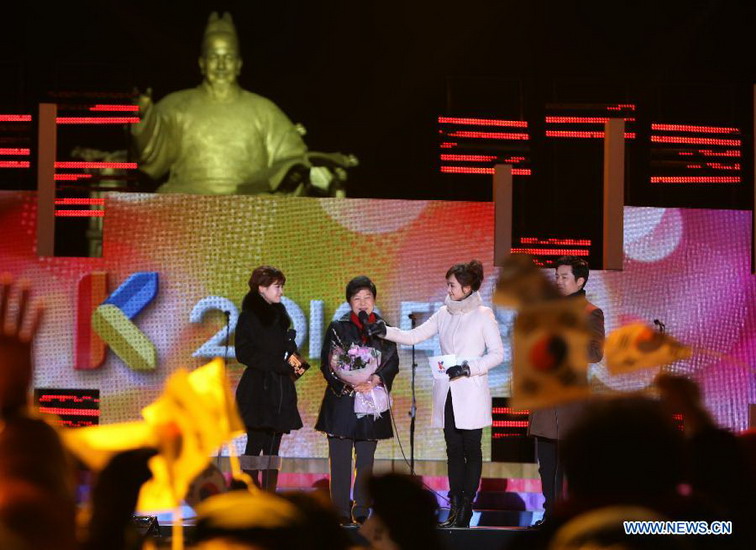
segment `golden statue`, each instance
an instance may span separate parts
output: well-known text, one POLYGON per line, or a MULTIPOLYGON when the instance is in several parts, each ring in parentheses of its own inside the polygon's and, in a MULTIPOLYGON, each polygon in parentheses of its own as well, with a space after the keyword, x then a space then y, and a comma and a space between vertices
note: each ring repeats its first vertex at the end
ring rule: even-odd
POLYGON ((199 65, 204 80, 198 87, 171 93, 156 104, 152 102, 150 89, 138 99, 142 121, 132 126, 132 132, 139 158, 139 168, 155 180, 169 173, 169 178, 157 191, 163 193, 229 194, 250 194, 302 190, 301 183, 317 180, 326 185, 345 177, 343 168, 357 164, 356 158, 350 156, 309 152, 296 127, 274 103, 263 97, 242 89, 237 82, 242 66, 236 31, 230 15, 212 13, 204 34, 199 65), (335 170, 331 173, 324 168, 312 168, 313 164, 328 165, 335 170))

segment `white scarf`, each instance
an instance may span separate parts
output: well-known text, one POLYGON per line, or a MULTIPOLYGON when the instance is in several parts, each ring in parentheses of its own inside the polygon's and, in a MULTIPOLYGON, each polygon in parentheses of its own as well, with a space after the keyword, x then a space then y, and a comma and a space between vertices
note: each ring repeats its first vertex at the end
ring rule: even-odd
POLYGON ((454 315, 467 313, 473 311, 483 304, 479 292, 475 291, 462 300, 457 301, 452 299, 447 295, 445 303, 450 314, 454 315))

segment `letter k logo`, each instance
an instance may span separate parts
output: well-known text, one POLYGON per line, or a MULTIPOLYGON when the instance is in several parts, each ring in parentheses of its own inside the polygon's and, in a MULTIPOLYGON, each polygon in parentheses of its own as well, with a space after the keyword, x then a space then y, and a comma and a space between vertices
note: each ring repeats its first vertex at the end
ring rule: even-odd
POLYGON ((98 368, 103 363, 108 345, 130 368, 137 370, 155 370, 157 363, 157 353, 154 345, 132 321, 157 295, 159 277, 157 272, 140 272, 132 274, 119 288, 108 297, 105 296, 107 287, 107 272, 93 272, 83 276, 78 285, 75 345, 76 360, 75 368, 79 370, 90 370, 98 368))

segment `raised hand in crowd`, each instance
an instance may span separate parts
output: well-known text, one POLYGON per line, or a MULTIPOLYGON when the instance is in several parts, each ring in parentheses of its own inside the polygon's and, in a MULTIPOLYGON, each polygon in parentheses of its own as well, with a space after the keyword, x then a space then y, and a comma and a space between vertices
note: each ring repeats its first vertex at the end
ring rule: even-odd
POLYGON ((41 304, 29 306, 30 292, 28 282, 21 282, 16 286, 19 290, 15 294, 12 276, 4 273, 0 278, 0 410, 4 417, 14 413, 27 404, 27 392, 31 382, 32 374, 31 343, 40 323, 42 311, 41 304), (16 308, 11 308, 11 299, 17 294, 16 308))

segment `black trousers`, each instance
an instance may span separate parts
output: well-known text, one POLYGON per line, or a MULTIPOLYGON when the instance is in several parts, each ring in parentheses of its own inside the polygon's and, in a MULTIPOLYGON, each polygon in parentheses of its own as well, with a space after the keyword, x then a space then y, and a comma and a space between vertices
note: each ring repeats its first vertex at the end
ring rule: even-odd
POLYGON ((449 482, 450 490, 449 497, 465 497, 474 500, 479 485, 482 472, 482 451, 481 447, 482 429, 465 430, 456 428, 450 391, 445 402, 445 419, 444 434, 446 445, 449 482))
POLYGON ((544 517, 548 516, 552 513, 555 502, 562 499, 564 483, 564 474, 561 462, 558 457, 558 440, 540 437, 536 437, 536 449, 542 486, 542 490, 544 497, 544 517))
POLYGON ((340 518, 349 518, 353 512, 354 517, 367 517, 372 503, 367 490, 367 482, 372 475, 375 451, 377 446, 377 440, 355 440, 328 436, 330 475, 330 487, 331 499, 340 518), (355 457, 354 506, 352 510, 350 498, 352 483, 352 460, 353 450, 355 457))
MULTIPOLYGON (((247 442, 245 450, 245 455, 256 456, 262 455, 269 456, 277 456, 278 454, 283 433, 266 430, 249 430, 247 433, 247 442)), ((259 479, 259 470, 247 470, 246 473, 252 477, 253 481, 257 486, 275 493, 278 475, 278 470, 262 470, 262 479, 259 479)))

